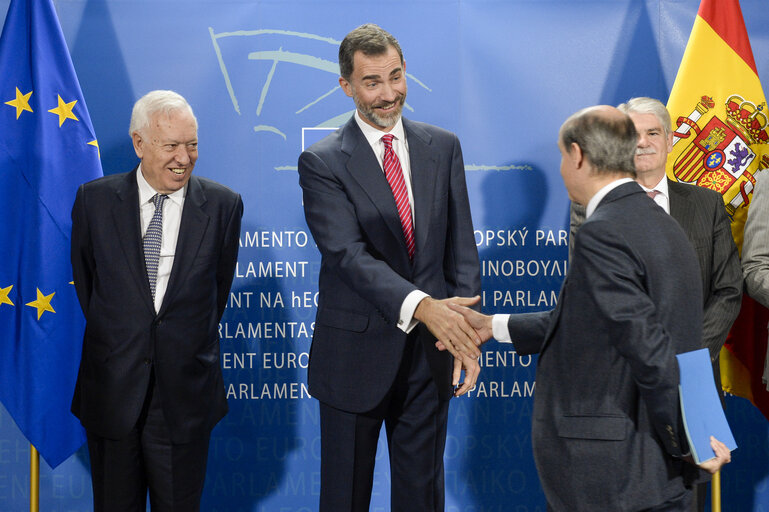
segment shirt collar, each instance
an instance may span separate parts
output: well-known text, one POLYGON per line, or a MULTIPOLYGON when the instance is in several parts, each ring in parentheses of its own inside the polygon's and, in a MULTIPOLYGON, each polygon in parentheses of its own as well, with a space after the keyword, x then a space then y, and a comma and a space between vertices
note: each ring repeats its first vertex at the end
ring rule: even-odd
MULTIPOLYGON (((139 204, 142 205, 150 202, 152 198, 157 192, 146 180, 141 170, 141 163, 137 169, 137 180, 139 195, 139 204)), ((184 187, 168 195, 169 199, 178 204, 181 205, 186 195, 186 191, 189 181, 184 187)))
POLYGON ((586 208, 586 219, 590 217, 595 210, 602 199, 611 191, 621 185, 628 182, 633 182, 632 178, 621 178, 610 183, 601 188, 589 201, 586 208))
POLYGON ((668 190, 669 189, 668 184, 667 176, 663 176, 659 183, 658 183, 651 189, 649 189, 639 183, 646 193, 652 190, 655 190, 662 194, 665 198, 669 197, 668 190))

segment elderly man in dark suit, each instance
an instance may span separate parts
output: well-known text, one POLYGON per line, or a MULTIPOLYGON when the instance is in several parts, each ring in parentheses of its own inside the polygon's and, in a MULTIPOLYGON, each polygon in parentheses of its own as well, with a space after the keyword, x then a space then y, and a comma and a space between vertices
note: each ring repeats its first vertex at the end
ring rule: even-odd
MULTIPOLYGON (((702 347, 708 348, 713 366, 716 385, 720 390, 720 376, 719 355, 731 327, 739 312, 742 295, 742 272, 738 255, 721 195, 709 189, 676 182, 666 177, 666 163, 673 146, 673 136, 670 117, 666 107, 658 100, 646 97, 635 97, 617 107, 629 115, 639 133, 635 162, 637 176, 636 180, 649 195, 680 224, 695 250, 699 264, 703 293, 703 330, 702 347)), ((697 487, 692 506, 693 511, 704 511, 707 482, 703 482, 697 487)), ((584 218, 584 207, 573 204, 571 216, 572 235, 584 218)))
MULTIPOLYGON (((573 256, 556 308, 551 312, 487 316, 459 306, 449 306, 463 313, 483 339, 512 340, 518 354, 539 353, 532 431, 533 452, 549 509, 559 512, 627 511, 685 511, 691 501, 690 481, 697 476, 697 468, 684 460, 688 452, 679 409, 677 353, 699 349, 702 330, 701 295, 695 254, 679 224, 655 204, 633 180, 637 134, 631 118, 613 107, 601 106, 579 111, 567 120, 560 130, 561 173, 571 200, 587 205, 587 218, 576 235, 573 256)), ((713 437, 710 442, 717 456, 702 467, 713 471, 730 459, 729 450, 713 437)))
POLYGON ((198 511, 204 481, 211 428, 228 412, 219 360, 218 323, 224 311, 234 273, 243 205, 239 195, 215 182, 191 175, 198 156, 197 122, 186 99, 171 91, 152 91, 135 103, 129 129, 140 165, 130 173, 107 176, 80 186, 74 203, 71 256, 76 290, 86 321, 82 358, 71 409, 86 429, 91 465, 95 511, 144 511, 148 489, 152 511, 198 511))
MULTIPOLYGON (((390 458, 392 510, 442 511, 444 507, 443 455, 446 438, 448 403, 464 367, 466 380, 456 393, 460 395, 473 386, 478 373, 479 338, 461 315, 447 308, 448 300, 454 295, 469 297, 480 293, 480 271, 470 212, 460 145, 456 135, 436 127, 401 118, 407 92, 405 62, 397 40, 377 25, 361 25, 346 36, 339 48, 340 85, 357 106, 354 116, 344 126, 301 154, 298 167, 307 222, 321 253, 318 308, 308 370, 309 390, 320 402, 321 428, 321 511, 369 511, 378 433, 385 423, 390 458), (435 338, 445 340, 454 358, 435 349, 435 338)), ((456 300, 471 305, 473 299, 456 300)))

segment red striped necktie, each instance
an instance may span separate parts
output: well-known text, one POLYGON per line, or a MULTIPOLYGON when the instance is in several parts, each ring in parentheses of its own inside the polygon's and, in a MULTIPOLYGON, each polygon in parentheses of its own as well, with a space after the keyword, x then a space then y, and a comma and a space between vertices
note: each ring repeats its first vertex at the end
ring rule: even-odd
POLYGON ((399 215, 410 259, 413 259, 415 248, 415 243, 411 212, 408 194, 400 162, 392 147, 392 143, 394 136, 391 134, 387 134, 382 137, 385 149, 383 164, 385 176, 392 190, 399 215))

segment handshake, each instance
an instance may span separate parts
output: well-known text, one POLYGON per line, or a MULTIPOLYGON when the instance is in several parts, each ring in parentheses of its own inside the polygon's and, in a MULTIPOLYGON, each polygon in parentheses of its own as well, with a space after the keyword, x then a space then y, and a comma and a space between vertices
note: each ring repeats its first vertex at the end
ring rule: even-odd
MULTIPOLYGON (((470 308, 479 302, 480 297, 454 297, 441 300, 437 300, 427 297, 420 302, 415 311, 414 318, 424 323, 437 339, 435 345, 440 351, 448 350, 454 357, 454 365, 453 384, 455 388, 455 396, 461 396, 473 388, 480 373, 480 366, 477 361, 480 356, 479 347, 493 336, 492 316, 483 314, 470 308), (460 383, 461 370, 465 371, 464 381, 460 383)), ((711 474, 716 472, 725 464, 730 462, 730 451, 724 444, 711 436, 711 444, 715 457, 705 461, 697 466, 711 474)), ((686 461, 695 464, 689 456, 686 461)))
POLYGON ((453 385, 455 386, 455 396, 461 396, 473 388, 480 372, 478 360, 480 356, 480 345, 492 337, 492 317, 469 308, 479 302, 480 296, 470 297, 455 297, 439 300, 427 297, 419 303, 414 313, 414 318, 424 324, 436 338, 436 347, 440 350, 448 350, 454 357, 453 385), (466 371, 464 381, 460 382, 462 370, 466 371))

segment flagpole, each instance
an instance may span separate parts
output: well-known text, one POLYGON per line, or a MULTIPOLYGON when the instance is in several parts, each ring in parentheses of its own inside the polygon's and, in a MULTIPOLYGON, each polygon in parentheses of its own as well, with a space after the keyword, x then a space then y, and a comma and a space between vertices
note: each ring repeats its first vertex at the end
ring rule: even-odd
POLYGON ((720 470, 713 475, 711 483, 711 508, 712 512, 721 512, 721 487, 720 470))
POLYGON ((34 445, 30 444, 30 512, 39 512, 39 454, 34 445))

